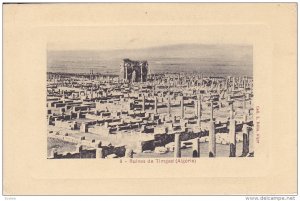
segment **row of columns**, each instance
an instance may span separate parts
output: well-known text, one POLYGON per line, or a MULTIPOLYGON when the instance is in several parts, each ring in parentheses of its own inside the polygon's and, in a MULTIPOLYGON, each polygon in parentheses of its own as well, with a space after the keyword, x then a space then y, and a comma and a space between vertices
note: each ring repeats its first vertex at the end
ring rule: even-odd
MULTIPOLYGON (((184 99, 182 95, 180 102, 181 106, 181 116, 183 119, 185 115, 184 112, 184 99)), ((154 99, 154 111, 156 115, 158 112, 158 99, 156 96, 154 99)), ((171 115, 171 99, 169 94, 168 99, 168 105, 167 103, 168 109, 168 114, 171 115)), ((143 94, 142 99, 142 111, 145 111, 145 97, 143 94)), ((201 103, 199 103, 199 109, 198 113, 201 117, 201 103)))
MULTIPOLYGON (((209 157, 216 157, 216 142, 214 122, 211 122, 209 132, 209 140, 210 138, 209 145, 209 157)), ((250 149, 251 145, 249 144, 254 140, 250 138, 251 136, 247 126, 246 126, 244 127, 243 128, 243 145, 242 156, 246 156, 251 152, 250 149)), ((181 156, 181 145, 180 134, 175 134, 175 138, 174 140, 175 144, 174 151, 174 157, 180 158, 181 156)), ((195 157, 200 157, 200 139, 196 137, 193 141, 192 148, 192 156, 195 157)), ((230 146, 230 150, 229 157, 236 157, 236 144, 235 142, 233 143, 234 140, 236 140, 234 136, 234 139, 231 139, 230 146)))
MULTIPOLYGON (((229 157, 236 157, 236 121, 234 118, 233 102, 231 102, 230 116, 229 127, 229 146, 230 148, 229 157)), ((215 122, 213 114, 213 101, 211 101, 211 116, 209 124, 209 148, 208 146, 209 157, 216 157, 216 139, 215 126, 215 122)), ((244 122, 242 131, 243 135, 243 147, 242 156, 247 156, 247 155, 250 151, 250 144, 252 141, 250 138, 250 133, 248 127, 247 123, 246 125, 247 119, 247 114, 245 109, 244 116, 244 122)), ((181 153, 180 149, 181 145, 180 138, 180 134, 175 134, 175 150, 174 156, 177 157, 181 157, 181 153)), ((200 143, 199 138, 196 138, 193 142, 193 157, 199 157, 200 155, 200 143)))

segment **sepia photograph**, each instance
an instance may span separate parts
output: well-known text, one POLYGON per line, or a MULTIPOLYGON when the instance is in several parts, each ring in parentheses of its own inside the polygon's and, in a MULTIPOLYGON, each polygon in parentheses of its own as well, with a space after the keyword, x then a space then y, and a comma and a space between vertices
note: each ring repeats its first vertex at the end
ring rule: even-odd
POLYGON ((176 44, 165 46, 151 47, 140 49, 94 50, 47 50, 47 120, 48 128, 47 133, 48 159, 83 158, 115 158, 200 157, 254 157, 253 136, 253 51, 252 45, 186 44, 176 44))
POLYGON ((283 195, 282 200, 290 200, 296 198, 298 191, 297 152, 298 148, 297 123, 297 3, 118 3, 3 3, 3 187, 2 192, 5 196, 40 195, 44 196, 137 195, 182 195, 221 196, 241 197, 245 200, 271 200, 273 195, 283 195))

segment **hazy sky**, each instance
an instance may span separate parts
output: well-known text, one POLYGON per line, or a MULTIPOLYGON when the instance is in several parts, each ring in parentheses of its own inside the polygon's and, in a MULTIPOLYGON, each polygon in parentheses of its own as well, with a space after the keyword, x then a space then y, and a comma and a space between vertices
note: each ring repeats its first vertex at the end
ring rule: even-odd
POLYGON ((242 45, 222 45, 192 44, 176 44, 156 47, 142 48, 107 50, 48 50, 48 71, 63 72, 87 72, 91 69, 94 69, 94 72, 105 73, 118 73, 120 64, 123 58, 127 58, 141 60, 148 60, 152 72, 168 72, 172 71, 176 72, 185 71, 194 71, 217 74, 228 74, 247 75, 252 76, 253 66, 253 53, 252 46, 242 45))

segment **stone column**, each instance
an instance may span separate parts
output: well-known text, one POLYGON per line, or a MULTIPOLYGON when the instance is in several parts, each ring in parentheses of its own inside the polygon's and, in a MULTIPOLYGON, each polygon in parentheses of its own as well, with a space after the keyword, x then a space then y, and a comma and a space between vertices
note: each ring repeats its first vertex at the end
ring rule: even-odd
POLYGON ((249 93, 245 93, 245 96, 248 101, 250 98, 250 94, 249 93))
POLYGON ((230 120, 229 136, 230 148, 230 152, 229 157, 236 157, 236 131, 235 133, 236 125, 236 121, 233 119, 230 120))
POLYGON ((252 133, 248 130, 249 136, 248 134, 249 140, 249 154, 255 155, 254 154, 254 141, 253 130, 252 133))
POLYGON ((214 111, 213 105, 213 101, 211 101, 211 118, 210 118, 212 122, 214 120, 213 109, 214 111))
POLYGON ((145 109, 145 97, 146 96, 142 95, 142 110, 144 113, 145 109))
POLYGON ((93 86, 91 86, 91 100, 93 97, 93 86))
POLYGON ((96 158, 104 158, 103 155, 104 157, 103 153, 103 149, 101 148, 96 148, 96 158))
POLYGON ((51 158, 55 159, 57 155, 57 151, 56 148, 52 148, 50 154, 49 158, 51 158))
POLYGON ((249 152, 249 133, 248 126, 249 125, 245 124, 244 123, 242 131, 243 135, 243 149, 242 156, 247 156, 249 152))
POLYGON ((199 102, 197 97, 197 100, 194 101, 194 112, 196 117, 199 117, 199 102))
POLYGON ((230 117, 229 124, 229 140, 230 152, 229 156, 231 157, 235 157, 236 155, 236 131, 235 133, 236 125, 236 121, 234 119, 234 102, 232 101, 228 104, 230 104, 230 115, 229 119, 230 117))
POLYGON ((88 133, 88 125, 86 123, 82 123, 80 129, 81 132, 88 133))
POLYGON ((233 101, 229 101, 230 107, 230 117, 228 118, 233 119, 234 117, 234 108, 233 101))
POLYGON ((193 152, 192 153, 192 157, 200 157, 200 140, 199 138, 195 138, 194 140, 193 138, 193 143, 192 148, 193 152))
POLYGON ((48 125, 52 125, 52 115, 49 115, 48 118, 48 125))
POLYGON ((180 137, 180 133, 176 133, 174 137, 175 138, 174 140, 175 144, 174 151, 174 157, 180 158, 181 156, 181 144, 180 137))
POLYGON ((168 111, 169 117, 171 114, 171 99, 170 92, 168 92, 168 111))
POLYGON ((143 65, 141 65, 141 82, 143 82, 143 65))
POLYGON ((81 159, 81 154, 83 147, 81 144, 77 144, 76 147, 76 152, 78 152, 80 156, 81 159))
POLYGON ((107 128, 109 127, 109 123, 108 122, 104 122, 104 127, 107 128))
POLYGON ((202 99, 201 95, 199 95, 198 98, 198 110, 199 108, 198 117, 198 124, 201 128, 201 124, 202 110, 202 101, 201 103, 202 99))
POLYGON ((154 106, 155 114, 159 113, 158 112, 158 103, 157 96, 155 96, 155 101, 154 106))
POLYGON ((128 158, 133 158, 133 150, 128 148, 127 148, 125 152, 125 157, 128 158))
POLYGON ((247 83, 247 81, 246 77, 244 77, 243 82, 243 87, 246 92, 247 83))
POLYGON ((142 153, 143 152, 142 141, 139 140, 136 144, 136 150, 134 150, 138 153, 142 153))
POLYGON ((181 99, 181 118, 184 118, 184 96, 182 96, 181 99))
POLYGON ((209 123, 209 157, 215 157, 216 155, 216 142, 215 127, 215 123, 212 119, 209 123))

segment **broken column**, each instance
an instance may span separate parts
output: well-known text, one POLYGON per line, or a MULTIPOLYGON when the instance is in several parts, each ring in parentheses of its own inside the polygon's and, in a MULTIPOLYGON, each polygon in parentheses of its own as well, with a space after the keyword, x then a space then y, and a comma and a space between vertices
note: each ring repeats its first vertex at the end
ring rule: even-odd
POLYGON ((132 149, 128 148, 127 148, 125 153, 125 157, 129 158, 133 158, 133 153, 134 153, 132 149))
POLYGON ((211 114, 210 112, 211 116, 210 118, 212 122, 214 119, 213 111, 214 109, 214 103, 211 99, 211 114))
POLYGON ((254 156, 254 140, 253 137, 254 139, 253 133, 253 129, 252 132, 249 130, 248 129, 249 136, 248 134, 249 140, 249 155, 247 156, 254 156))
POLYGON ((243 81, 243 87, 246 92, 247 84, 247 78, 248 77, 244 76, 243 81))
POLYGON ((80 130, 82 132, 87 133, 88 131, 88 125, 87 124, 83 122, 81 125, 80 130))
POLYGON ((235 157, 236 155, 236 131, 235 133, 236 127, 236 122, 234 118, 233 103, 232 101, 231 106, 230 115, 229 132, 229 138, 230 148, 230 152, 229 157, 235 157))
POLYGON ((246 99, 249 100, 250 98, 250 94, 249 93, 245 93, 246 99))
POLYGON ((192 154, 192 157, 200 157, 200 139, 198 138, 194 138, 196 139, 193 139, 192 152, 193 150, 192 154))
POLYGON ((135 152, 138 153, 142 153, 143 152, 143 148, 142 141, 139 140, 138 142, 137 140, 135 152))
POLYGON ((80 113, 81 115, 80 109, 77 113, 77 119, 80 119, 80 113))
POLYGON ((52 159, 56 158, 57 154, 57 149, 56 148, 52 148, 50 152, 50 154, 49 158, 54 158, 52 159))
POLYGON ((229 135, 230 149, 230 153, 229 157, 235 157, 236 155, 236 135, 235 131, 236 125, 236 121, 233 119, 231 119, 230 122, 229 135))
POLYGON ((232 119, 234 118, 234 112, 233 105, 233 101, 228 101, 229 103, 230 109, 230 113, 229 118, 232 119))
POLYGON ((170 92, 168 92, 168 111, 169 117, 171 114, 171 99, 170 92))
POLYGON ((199 104, 198 97, 197 95, 197 100, 194 101, 194 112, 196 117, 200 116, 199 115, 199 104))
POLYGON ((247 156, 249 152, 249 134, 248 125, 246 124, 244 124, 242 129, 243 137, 243 147, 242 156, 247 156))
POLYGON ((216 155, 216 142, 215 127, 215 123, 214 121, 210 121, 209 124, 209 157, 215 157, 216 155))
POLYGON ((181 96, 181 118, 184 118, 184 98, 185 97, 181 96))
POLYGON ((145 97, 146 96, 142 95, 142 110, 144 113, 145 109, 145 97))
POLYGON ((202 110, 202 104, 201 100, 202 98, 200 94, 198 97, 198 111, 199 109, 198 114, 198 124, 201 128, 201 124, 202 110))
POLYGON ((216 143, 215 126, 215 122, 213 116, 213 100, 211 103, 211 118, 209 124, 209 157, 215 157, 216 155, 216 143))
POLYGON ((125 79, 127 82, 128 78, 128 70, 126 65, 125 67, 125 79))
POLYGON ((246 94, 244 92, 243 101, 243 110, 247 109, 246 108, 246 94))
POLYGON ((48 125, 52 125, 52 116, 50 114, 48 117, 48 125))
POLYGON ((141 81, 139 82, 143 82, 143 65, 141 63, 141 78, 140 76, 141 81))
POLYGON ((81 144, 77 144, 76 147, 76 152, 79 153, 81 159, 81 153, 83 149, 83 146, 81 144))
POLYGON ((158 112, 158 103, 157 96, 155 96, 155 101, 154 106, 155 114, 159 113, 158 112))
POLYGON ((104 158, 103 155, 104 157, 103 153, 103 149, 101 148, 96 148, 96 158, 104 158))
POLYGON ((180 133, 175 133, 174 140, 175 144, 174 142, 174 157, 176 157, 180 158, 181 156, 181 144, 180 137, 180 133))

